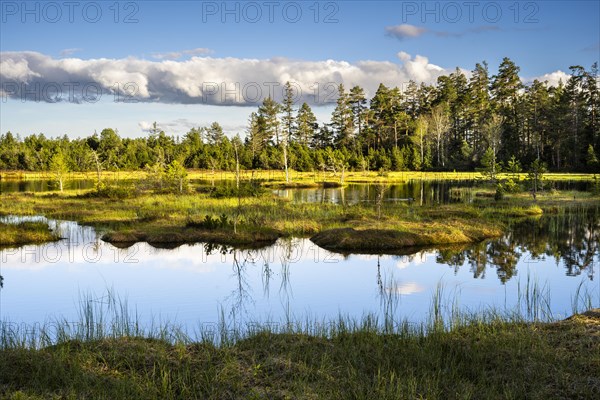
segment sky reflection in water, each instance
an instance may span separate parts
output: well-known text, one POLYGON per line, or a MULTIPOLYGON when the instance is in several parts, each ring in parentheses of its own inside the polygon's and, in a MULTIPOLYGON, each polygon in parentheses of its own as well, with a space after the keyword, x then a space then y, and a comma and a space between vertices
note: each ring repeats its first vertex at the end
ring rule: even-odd
POLYGON ((307 239, 280 240, 276 245, 260 250, 243 250, 199 244, 182 246, 175 249, 158 249, 142 242, 126 249, 119 249, 98 239, 94 229, 67 222, 58 223, 57 227, 68 240, 41 246, 28 246, 0 251, 0 272, 4 277, 4 287, 0 291, 0 319, 7 321, 30 324, 44 322, 56 317, 77 321, 78 302, 82 295, 91 294, 100 303, 108 289, 127 299, 130 306, 136 309, 142 323, 161 321, 176 322, 189 329, 218 322, 221 310, 228 319, 236 322, 283 321, 287 318, 319 321, 336 319, 340 314, 358 319, 368 313, 382 315, 389 293, 395 294, 394 318, 418 323, 425 320, 438 284, 443 286, 443 304, 449 309, 453 303, 470 310, 515 308, 528 280, 549 293, 553 317, 562 317, 571 313, 573 299, 580 284, 582 293, 589 293, 596 307, 600 305, 600 284, 597 278, 600 259, 598 250, 599 214, 597 208, 583 209, 513 224, 505 237, 472 246, 425 250, 409 256, 341 255, 323 250, 307 239))

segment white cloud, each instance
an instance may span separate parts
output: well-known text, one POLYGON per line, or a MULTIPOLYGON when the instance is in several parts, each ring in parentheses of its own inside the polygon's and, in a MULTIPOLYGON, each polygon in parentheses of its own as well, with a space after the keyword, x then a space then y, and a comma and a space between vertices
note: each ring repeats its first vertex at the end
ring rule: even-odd
POLYGON ((398 58, 403 62, 409 61, 411 59, 411 55, 403 51, 401 51, 397 53, 398 58))
POLYGON ((399 53, 402 63, 366 60, 353 63, 335 60, 315 61, 290 60, 285 58, 257 59, 193 57, 188 60, 175 61, 171 60, 153 61, 134 58, 112 59, 85 59, 75 58, 58 59, 36 52, 1 52, 2 66, 0 70, 0 84, 5 93, 14 98, 24 98, 37 101, 65 101, 69 96, 63 92, 59 100, 44 97, 44 87, 54 85, 65 90, 75 84, 75 97, 84 98, 81 94, 82 88, 86 85, 113 97, 115 89, 122 93, 121 100, 128 100, 180 104, 257 105, 270 94, 277 100, 281 101, 283 85, 286 81, 292 82, 298 94, 297 102, 307 101, 312 104, 332 104, 336 98, 336 86, 341 82, 348 88, 358 85, 364 88, 367 96, 372 96, 380 83, 401 87, 410 80, 433 84, 439 76, 452 72, 430 63, 427 57, 417 55, 413 58, 407 53, 399 53))
POLYGON ((395 292, 398 294, 405 295, 409 295, 422 292, 426 289, 424 287, 415 282, 405 282, 407 283, 402 283, 397 286, 396 285, 395 292))
POLYGON ((149 132, 153 127, 153 123, 151 122, 144 121, 140 121, 139 120, 138 125, 143 132, 149 132))
POLYGON ((400 24, 402 25, 390 26, 386 27, 385 30, 387 35, 402 40, 406 38, 412 38, 420 36, 428 31, 427 29, 408 24, 400 24))
MULTIPOLYGON (((0 57, 0 79, 5 80, 14 81, 22 83, 28 83, 32 78, 41 77, 41 75, 31 70, 26 59, 16 59, 0 57)), ((1 87, 4 89, 4 86, 1 87)))
MULTIPOLYGON (((88 96, 97 92, 115 101, 130 101, 169 104, 191 104, 257 106, 270 94, 279 102, 282 98, 284 82, 290 81, 295 89, 297 104, 305 101, 313 105, 333 105, 337 97, 337 85, 342 82, 348 89, 356 85, 363 87, 367 97, 372 97, 380 83, 393 87, 403 88, 410 79, 418 83, 434 84, 439 76, 448 74, 454 71, 431 63, 427 57, 420 55, 413 56, 401 50, 397 55, 400 62, 363 60, 351 63, 341 60, 307 61, 282 58, 260 59, 197 57, 179 61, 170 60, 154 61, 135 58, 107 59, 56 58, 36 52, 0 52, 0 96, 42 102, 92 102, 88 96)), ((536 78, 555 86, 561 78, 565 83, 569 75, 561 71, 555 71, 536 78)), ((188 127, 197 126, 196 121, 163 121, 164 127, 173 126, 188 127)), ((523 78, 524 83, 531 82, 535 78, 523 78)))
POLYGON ((562 84, 566 84, 567 80, 569 79, 570 75, 560 70, 559 70, 539 76, 531 78, 522 78, 523 83, 527 84, 531 83, 536 79, 541 82, 547 82, 549 86, 557 86, 562 79, 562 84))

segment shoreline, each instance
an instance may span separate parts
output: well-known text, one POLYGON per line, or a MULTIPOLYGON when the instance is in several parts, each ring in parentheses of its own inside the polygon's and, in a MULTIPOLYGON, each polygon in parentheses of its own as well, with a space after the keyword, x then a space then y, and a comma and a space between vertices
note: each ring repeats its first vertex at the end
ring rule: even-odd
POLYGON ((529 398, 596 398, 600 393, 600 380, 597 373, 600 362, 600 309, 593 309, 559 321, 527 322, 519 318, 489 314, 465 315, 454 318, 446 329, 443 321, 435 318, 425 326, 413 327, 402 323, 388 327, 372 326, 373 321, 338 321, 321 328, 284 327, 279 329, 254 326, 251 332, 240 336, 226 331, 218 344, 208 338, 192 340, 175 332, 176 327, 164 328, 156 337, 118 326, 119 332, 107 332, 86 337, 72 334, 38 347, 28 347, 26 338, 10 337, 11 333, 4 330, 0 350, 0 397, 12 400, 37 400, 55 398, 109 398, 113 399, 150 398, 186 399, 191 398, 219 399, 223 398, 332 399, 360 397, 369 398, 410 399, 415 398, 441 399, 470 397, 487 398, 524 397, 529 398))

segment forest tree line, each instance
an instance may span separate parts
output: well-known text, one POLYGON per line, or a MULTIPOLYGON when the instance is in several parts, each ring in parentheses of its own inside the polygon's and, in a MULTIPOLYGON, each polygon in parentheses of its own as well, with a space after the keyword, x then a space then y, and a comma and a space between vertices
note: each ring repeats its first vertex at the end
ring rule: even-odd
POLYGON ((155 123, 147 137, 121 138, 116 130, 108 128, 84 138, 71 139, 67 137, 49 138, 42 134, 33 134, 22 138, 9 132, 0 136, 0 170, 49 171, 58 168, 71 171, 134 170, 148 168, 166 168, 170 165, 192 168, 234 170, 237 164, 243 169, 346 170, 372 170, 377 171, 402 170, 471 171, 480 168, 491 168, 497 171, 517 162, 525 168, 537 161, 553 171, 599 171, 600 125, 598 118, 600 99, 597 62, 588 70, 580 66, 571 66, 568 80, 555 86, 536 80, 525 86, 519 77, 520 68, 510 58, 504 58, 495 75, 490 75, 486 62, 477 63, 469 78, 458 68, 449 75, 439 77, 435 85, 418 84, 410 81, 404 91, 380 84, 373 98, 367 99, 362 88, 358 86, 347 89, 340 83, 335 108, 328 123, 319 124, 310 106, 306 102, 298 106, 293 102, 294 94, 289 81, 285 86, 285 95, 281 104, 268 97, 250 116, 245 137, 228 138, 217 121, 206 127, 193 128, 182 137, 169 136, 155 123))

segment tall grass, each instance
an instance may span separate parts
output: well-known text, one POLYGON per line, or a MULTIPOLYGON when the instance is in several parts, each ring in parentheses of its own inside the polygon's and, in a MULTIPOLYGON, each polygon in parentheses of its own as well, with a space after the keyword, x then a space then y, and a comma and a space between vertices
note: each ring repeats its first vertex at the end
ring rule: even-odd
MULTIPOLYGON (((571 301, 572 307, 572 313, 575 314, 594 308, 594 295, 592 291, 585 284, 585 280, 582 280, 577 287, 571 301)), ((599 299, 598 299, 600 304, 600 298, 600 293, 598 293, 599 299)), ((598 306, 600 307, 599 303, 598 306)))
POLYGON ((553 319, 551 308, 551 299, 549 287, 546 284, 540 285, 537 279, 532 279, 531 274, 528 272, 525 284, 523 287, 520 280, 518 282, 518 294, 517 307, 526 320, 541 321, 547 321, 553 319))
MULTIPOLYGON (((201 325, 192 336, 176 324, 161 322, 141 325, 139 316, 126 300, 110 290, 102 296, 80 295, 78 321, 55 320, 35 328, 23 326, 19 328, 7 322, 0 323, 0 398, 14 400, 67 399, 85 398, 94 399, 283 399, 346 398, 369 399, 560 398, 598 398, 600 391, 597 369, 600 362, 600 345, 590 329, 576 319, 554 324, 525 323, 529 312, 491 310, 473 313, 460 310, 452 292, 440 284, 433 291, 430 317, 417 325, 397 318, 398 294, 396 280, 384 279, 381 314, 367 314, 359 319, 341 315, 332 320, 319 320, 311 317, 297 318, 290 314, 280 323, 236 323, 222 310, 219 324, 208 328, 201 325)), ((531 315, 543 318, 545 314, 534 309, 545 304, 543 287, 529 281, 522 289, 523 302, 531 305, 531 315)))
MULTIPOLYGON (((140 337, 159 340, 174 344, 209 343, 219 346, 231 346, 240 341, 259 333, 280 334, 305 334, 329 339, 340 335, 361 332, 401 335, 413 334, 422 335, 451 331, 474 324, 480 325, 492 322, 550 322, 555 320, 552 312, 550 290, 546 284, 542 285, 528 273, 525 283, 518 281, 517 303, 513 308, 473 310, 460 306, 460 287, 450 290, 439 281, 432 293, 428 315, 419 323, 414 323, 398 316, 401 297, 397 290, 398 283, 393 276, 385 278, 380 287, 380 313, 368 313, 358 319, 344 315, 328 320, 294 315, 289 308, 282 321, 243 321, 234 314, 228 313, 221 307, 217 324, 200 325, 191 332, 185 327, 175 322, 150 318, 150 323, 144 323, 136 308, 130 306, 127 298, 119 295, 111 288, 100 296, 92 293, 81 293, 78 304, 77 321, 70 321, 65 318, 55 318, 40 324, 29 325, 0 321, 0 349, 39 349, 71 341, 83 342, 134 337, 140 337)), ((594 293, 581 281, 572 297, 572 314, 594 308, 594 293)))

